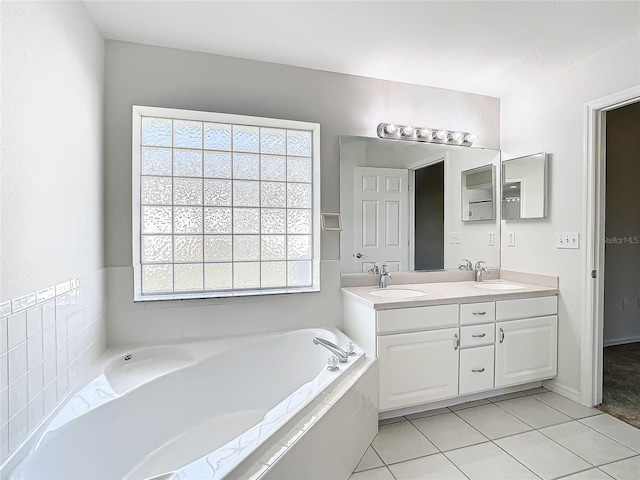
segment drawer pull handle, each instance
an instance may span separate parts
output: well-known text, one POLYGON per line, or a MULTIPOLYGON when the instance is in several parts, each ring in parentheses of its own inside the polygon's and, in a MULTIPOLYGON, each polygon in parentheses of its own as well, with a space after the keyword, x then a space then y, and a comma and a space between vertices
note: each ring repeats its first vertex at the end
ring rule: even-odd
POLYGON ((471 371, 474 373, 481 373, 485 371, 485 368, 480 368, 478 369, 472 369, 471 371))
POLYGON ((458 334, 454 334, 454 350, 458 350, 460 343, 459 337, 458 334))
POLYGON ((472 337, 475 338, 482 338, 486 336, 486 333, 481 333, 483 334, 473 334, 472 337))
POLYGON ((474 312, 471 314, 476 315, 482 315, 480 316, 486 315, 487 312, 485 311, 481 312, 474 312))
POLYGON ((504 336, 504 331, 501 327, 500 330, 500 343, 503 343, 505 335, 504 336))

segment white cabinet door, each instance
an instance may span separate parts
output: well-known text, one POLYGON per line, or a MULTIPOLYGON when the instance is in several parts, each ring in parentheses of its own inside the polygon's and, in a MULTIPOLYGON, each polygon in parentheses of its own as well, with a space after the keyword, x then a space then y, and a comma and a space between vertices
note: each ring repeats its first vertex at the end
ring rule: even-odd
POLYGON ((557 315, 527 319, 502 322, 496 325, 495 362, 495 387, 502 387, 544 379, 551 378, 557 374, 557 315))
POLYGON ((458 393, 459 333, 457 327, 423 332, 378 336, 379 389, 380 393, 380 410, 384 411, 416 405, 440 399, 455 397, 458 393))

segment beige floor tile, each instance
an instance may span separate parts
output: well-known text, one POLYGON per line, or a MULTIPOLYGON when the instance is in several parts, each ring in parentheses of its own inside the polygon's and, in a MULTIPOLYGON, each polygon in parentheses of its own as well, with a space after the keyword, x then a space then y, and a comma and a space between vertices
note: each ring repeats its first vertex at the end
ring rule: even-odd
POLYGON ((488 439, 459 417, 453 413, 446 414, 413 420, 412 422, 417 429, 421 432, 441 451, 445 451, 468 446, 488 441, 488 439))
POLYGON ((607 414, 581 419, 580 422, 619 442, 635 451, 640 453, 640 430, 607 414))
POLYGON ((390 472, 387 467, 375 468, 377 469, 368 470, 357 473, 352 474, 348 480, 395 480, 393 476, 390 472))
POLYGON ((541 428, 565 422, 572 421, 571 417, 568 416, 531 397, 522 397, 495 403, 496 405, 534 428, 541 428))
POLYGON ((360 461, 354 470, 354 473, 384 466, 384 464, 372 447, 368 447, 368 448, 360 461))
POLYGON ((418 431, 410 422, 406 421, 380 426, 378 434, 372 443, 373 448, 386 465, 423 456, 432 454, 438 452, 437 448, 418 431))
POLYGON ((546 480, 561 477, 588 469, 592 466, 584 460, 538 432, 532 431, 496 440, 496 444, 537 475, 546 480))
POLYGON ((521 480, 532 479, 538 479, 537 476, 493 443, 489 442, 447 452, 445 454, 470 480, 510 480, 517 479, 521 480))
POLYGON ((528 431, 532 428, 493 404, 490 404, 463 410, 457 411, 456 414, 481 433, 490 439, 494 439, 528 431))
POLYGON ((532 397, 575 419, 584 418, 601 414, 603 413, 596 409, 583 406, 564 397, 553 392, 546 392, 548 393, 538 394, 532 397))
POLYGON ((388 466, 396 480, 466 480, 465 475, 442 454, 436 454, 388 466))
POLYGON ((593 468, 588 470, 567 476, 558 480, 613 480, 613 478, 601 470, 597 468, 593 468))
POLYGON ((587 461, 593 465, 597 466, 609 463, 636 455, 634 451, 577 421, 566 423, 549 427, 539 430, 539 432, 555 441, 587 461))
POLYGON ((617 480, 638 480, 640 477, 640 456, 634 457, 599 467, 599 468, 617 480))

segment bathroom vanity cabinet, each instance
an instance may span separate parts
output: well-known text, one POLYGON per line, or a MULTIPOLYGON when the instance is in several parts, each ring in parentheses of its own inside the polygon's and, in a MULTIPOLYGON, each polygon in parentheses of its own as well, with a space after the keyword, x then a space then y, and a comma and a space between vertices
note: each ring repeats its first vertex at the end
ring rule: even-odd
POLYGON ((378 357, 380 412, 394 410, 554 377, 557 371, 557 298, 556 294, 526 298, 513 298, 513 292, 509 299, 501 300, 498 294, 496 300, 466 303, 464 298, 441 305, 414 306, 404 307, 402 302, 396 302, 393 307, 375 308, 353 295, 343 295, 345 329, 347 334, 370 355, 378 357))

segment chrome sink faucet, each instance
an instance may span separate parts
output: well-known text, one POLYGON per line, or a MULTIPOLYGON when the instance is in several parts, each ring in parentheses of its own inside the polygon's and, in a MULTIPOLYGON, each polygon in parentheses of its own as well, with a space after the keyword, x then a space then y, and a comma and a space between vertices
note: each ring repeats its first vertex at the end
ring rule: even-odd
POLYGON ((464 259, 461 261, 465 263, 460 264, 458 268, 460 270, 468 271, 472 271, 473 270, 473 266, 470 260, 466 259, 464 259))
POLYGON ((348 360, 349 354, 344 350, 335 344, 325 339, 318 337, 314 337, 313 342, 316 345, 320 345, 326 348, 338 357, 340 363, 346 363, 348 360))
POLYGON ((482 276, 483 273, 489 274, 490 272, 481 265, 485 263, 484 261, 478 261, 475 265, 475 282, 481 282, 483 281, 482 276))
POLYGON ((382 288, 386 288, 388 279, 392 279, 393 278, 386 268, 388 268, 386 264, 380 268, 380 278, 379 287, 382 288))

